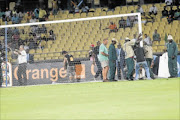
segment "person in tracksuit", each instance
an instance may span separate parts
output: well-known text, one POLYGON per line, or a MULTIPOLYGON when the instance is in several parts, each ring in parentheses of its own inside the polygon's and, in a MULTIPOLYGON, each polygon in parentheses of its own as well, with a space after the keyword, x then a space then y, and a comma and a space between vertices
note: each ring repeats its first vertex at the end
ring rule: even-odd
POLYGON ((111 45, 109 47, 109 59, 110 73, 109 81, 117 81, 115 80, 116 66, 116 59, 117 61, 116 50, 115 45, 117 42, 118 41, 114 38, 113 37, 111 45))
POLYGON ((173 38, 170 34, 168 37, 168 41, 169 41, 167 45, 168 59, 168 65, 170 76, 170 78, 174 78, 178 76, 177 63, 177 59, 178 49, 176 44, 173 40, 173 38))

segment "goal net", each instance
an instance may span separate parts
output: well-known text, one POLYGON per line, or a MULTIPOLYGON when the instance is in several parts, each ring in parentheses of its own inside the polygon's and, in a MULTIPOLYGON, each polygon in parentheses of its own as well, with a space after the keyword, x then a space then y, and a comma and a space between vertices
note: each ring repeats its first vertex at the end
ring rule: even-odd
POLYGON ((116 38, 118 42, 115 47, 119 44, 123 45, 126 37, 133 39, 137 37, 139 33, 142 33, 141 20, 140 13, 133 13, 129 14, 115 15, 74 19, 59 20, 42 22, 8 25, 0 25, 0 36, 2 48, 1 53, 2 62, 1 66, 2 70, 3 85, 15 86, 23 83, 28 85, 45 84, 58 83, 77 82, 94 81, 94 77, 96 74, 96 80, 101 80, 101 73, 97 74, 98 67, 94 55, 94 49, 97 45, 98 40, 101 44, 104 38, 108 38, 108 42, 107 49, 111 43, 112 38, 116 38), (23 60, 19 60, 18 52, 21 45, 24 45, 24 48, 27 54, 27 64, 24 66, 20 64, 23 60), (69 67, 63 63, 64 56, 61 52, 66 51, 68 55, 72 55, 72 62, 74 67, 69 67), (23 81, 27 78, 27 83, 23 81), (67 70, 64 69, 64 65, 67 70))

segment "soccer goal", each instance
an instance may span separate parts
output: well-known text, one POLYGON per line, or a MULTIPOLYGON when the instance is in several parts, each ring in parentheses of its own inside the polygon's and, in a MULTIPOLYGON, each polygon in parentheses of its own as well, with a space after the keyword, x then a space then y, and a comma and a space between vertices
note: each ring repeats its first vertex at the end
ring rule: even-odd
MULTIPOLYGON (((94 47, 96 47, 98 41, 102 43, 103 38, 108 38, 109 42, 106 48, 108 48, 111 43, 111 38, 116 38, 119 44, 123 45, 126 37, 133 39, 137 37, 139 33, 142 33, 141 18, 141 13, 132 13, 128 14, 111 15, 103 16, 71 19, 65 19, 50 21, 31 23, 18 24, 8 25, 8 24, 0 26, 0 32, 1 44, 4 46, 1 52, 6 54, 2 55, 2 67, 3 86, 15 86, 22 83, 23 84, 24 79, 27 79, 27 85, 45 84, 57 83, 76 82, 94 81, 94 77, 97 71, 97 67, 94 56, 94 47), (19 67, 19 63, 18 56, 19 49, 23 44, 27 55, 27 63, 24 69, 24 66, 19 67), (70 69, 64 70, 64 65, 63 61, 64 55, 62 55, 62 51, 66 51, 68 54, 73 56, 72 60, 75 65, 70 69), (18 80, 22 78, 22 82, 18 80), (73 79, 69 80, 71 76, 73 79)), ((101 80, 101 75, 98 76, 96 80, 101 80)), ((96 16, 96 13, 87 13, 92 15, 96 16)))

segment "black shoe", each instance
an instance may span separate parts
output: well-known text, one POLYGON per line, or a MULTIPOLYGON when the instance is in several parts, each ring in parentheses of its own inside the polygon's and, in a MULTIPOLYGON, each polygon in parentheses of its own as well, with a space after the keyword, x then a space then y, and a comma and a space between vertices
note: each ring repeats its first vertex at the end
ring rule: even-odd
POLYGON ((117 80, 112 80, 115 81, 119 81, 117 80))
POLYGON ((103 82, 109 82, 109 80, 103 80, 103 82))
POLYGON ((94 78, 95 78, 99 77, 95 75, 94 78))
POLYGON ((119 80, 114 80, 116 79, 112 80, 112 81, 117 82, 119 80))
POLYGON ((131 81, 132 81, 134 80, 127 77, 126 80, 131 81))

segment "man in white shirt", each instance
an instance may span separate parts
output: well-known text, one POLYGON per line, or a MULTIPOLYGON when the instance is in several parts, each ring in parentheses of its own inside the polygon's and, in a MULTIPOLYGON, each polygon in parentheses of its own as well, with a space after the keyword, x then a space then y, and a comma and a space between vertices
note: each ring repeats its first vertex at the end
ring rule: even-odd
POLYGON ((142 15, 144 13, 143 9, 139 4, 138 7, 136 11, 141 13, 142 15))
POLYGON ((9 18, 10 20, 11 16, 11 12, 7 7, 6 9, 6 13, 5 11, 6 18, 9 18))
POLYGON ((18 73, 18 79, 19 85, 27 85, 27 78, 26 74, 27 62, 27 54, 25 50, 24 51, 24 46, 22 45, 18 48, 20 49, 13 52, 18 55, 18 62, 19 66, 18 64, 18 70, 17 75, 18 73), (22 82, 22 79, 24 78, 24 82, 22 82), (23 78, 22 77, 23 74, 23 78))
POLYGON ((143 35, 145 36, 144 42, 146 42, 148 46, 152 46, 152 42, 150 38, 147 34, 143 35))
POLYGON ((35 23, 37 21, 35 17, 36 16, 32 16, 32 17, 29 22, 31 23, 35 23))
POLYGON ((135 42, 136 42, 137 38, 136 39, 136 34, 134 34, 133 37, 132 41, 135 42))
POLYGON ((149 11, 150 16, 152 14, 157 15, 157 7, 153 4, 149 11))
POLYGON ((168 6, 172 5, 172 0, 165 0, 166 5, 168 6))

